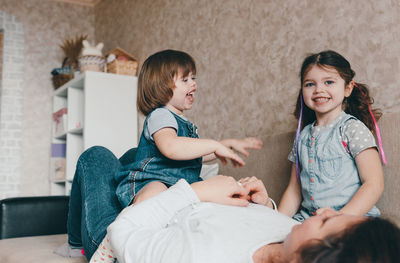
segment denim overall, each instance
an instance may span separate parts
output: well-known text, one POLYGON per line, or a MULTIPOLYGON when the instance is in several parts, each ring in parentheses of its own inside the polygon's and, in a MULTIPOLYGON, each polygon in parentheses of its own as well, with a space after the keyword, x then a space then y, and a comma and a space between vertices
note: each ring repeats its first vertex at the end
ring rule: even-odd
MULTIPOLYGON (((318 209, 324 207, 330 207, 338 211, 346 205, 361 186, 361 182, 355 160, 346 150, 342 143, 343 127, 346 121, 354 117, 343 112, 339 117, 326 127, 313 126, 314 124, 307 125, 301 133, 299 140, 299 159, 301 170, 300 178, 301 182, 301 189, 303 200, 301 204, 300 210, 293 218, 299 221, 302 221, 311 216, 318 209)), ((380 216, 379 210, 374 206, 367 214, 367 216, 380 216)))
MULTIPOLYGON (((132 202, 135 195, 147 184, 153 181, 159 181, 163 183, 168 187, 175 184, 178 180, 184 178, 189 184, 202 180, 199 176, 202 164, 202 158, 187 160, 173 160, 163 156, 153 141, 146 139, 143 132, 142 133, 137 150, 136 157, 134 162, 121 168, 121 170, 115 174, 115 179, 118 184, 116 193, 123 208, 127 206, 132 202)), ((177 135, 181 137, 199 138, 196 126, 190 122, 171 112, 177 121, 178 126, 177 135)), ((147 119, 150 115, 148 115, 146 119, 143 130, 147 128, 147 119)))

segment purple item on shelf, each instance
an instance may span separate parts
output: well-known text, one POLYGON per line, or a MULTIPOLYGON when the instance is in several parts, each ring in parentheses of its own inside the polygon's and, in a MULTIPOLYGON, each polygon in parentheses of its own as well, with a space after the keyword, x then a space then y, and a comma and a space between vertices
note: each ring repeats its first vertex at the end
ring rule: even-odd
POLYGON ((60 158, 65 158, 66 156, 66 144, 64 143, 52 143, 51 148, 51 157, 60 158))

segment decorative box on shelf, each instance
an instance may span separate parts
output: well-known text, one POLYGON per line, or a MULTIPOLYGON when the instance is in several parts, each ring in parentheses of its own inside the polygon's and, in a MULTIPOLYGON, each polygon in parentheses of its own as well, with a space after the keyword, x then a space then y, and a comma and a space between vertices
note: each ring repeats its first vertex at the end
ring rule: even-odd
POLYGON ((106 54, 107 60, 107 72, 116 74, 127 75, 136 76, 138 65, 138 60, 126 51, 121 48, 117 47, 106 54))

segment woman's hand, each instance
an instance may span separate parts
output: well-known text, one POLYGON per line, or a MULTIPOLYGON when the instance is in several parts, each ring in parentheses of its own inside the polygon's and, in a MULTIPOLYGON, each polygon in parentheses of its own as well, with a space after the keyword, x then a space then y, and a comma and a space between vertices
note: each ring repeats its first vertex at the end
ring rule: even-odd
POLYGON ((244 206, 248 206, 249 202, 247 198, 249 191, 245 188, 239 185, 233 177, 218 175, 205 180, 191 184, 192 188, 196 193, 199 198, 201 202, 212 202, 227 205, 244 206))
POLYGON ((249 156, 249 152, 245 149, 259 149, 263 146, 263 142, 259 139, 254 137, 245 137, 247 138, 239 139, 230 139, 222 140, 221 143, 230 148, 231 148, 247 157, 249 156))
POLYGON ((253 176, 254 177, 248 177, 240 179, 238 182, 249 192, 248 199, 255 203, 267 206, 273 209, 273 205, 270 198, 269 197, 266 189, 262 181, 259 179, 253 176))

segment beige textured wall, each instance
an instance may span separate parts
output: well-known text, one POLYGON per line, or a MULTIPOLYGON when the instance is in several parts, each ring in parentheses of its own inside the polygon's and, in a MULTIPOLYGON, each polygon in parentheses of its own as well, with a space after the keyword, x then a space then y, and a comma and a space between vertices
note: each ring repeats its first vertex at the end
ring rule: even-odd
POLYGON ((347 58, 356 72, 356 81, 370 84, 377 106, 382 108, 384 112, 400 111, 400 88, 399 60, 400 50, 400 2, 395 0, 376 0, 355 1, 341 0, 329 1, 321 0, 289 1, 271 0, 228 0, 224 1, 204 0, 185 0, 121 1, 103 0, 95 7, 96 27, 95 31, 97 40, 105 42, 105 50, 120 46, 137 56, 141 63, 149 55, 157 51, 168 48, 184 50, 193 55, 198 64, 198 83, 200 88, 197 95, 195 108, 187 114, 199 127, 202 137, 259 136, 267 134, 274 134, 295 129, 295 121, 291 114, 294 108, 296 95, 299 87, 298 72, 301 63, 306 54, 327 49, 336 50, 347 58))
POLYGON ((25 68, 23 110, 21 167, 20 186, 20 195, 42 195, 49 194, 49 164, 51 133, 52 94, 53 90, 50 73, 53 68, 61 66, 63 54, 58 45, 67 37, 74 37, 78 33, 88 34, 90 38, 94 39, 94 8, 55 2, 47 0, 0 0, 0 10, 12 15, 18 19, 23 25, 25 34, 25 55, 24 60, 25 68))
POLYGON ((149 55, 157 51, 168 48, 185 50, 197 60, 199 89, 194 109, 186 115, 199 126, 202 137, 222 138, 236 136, 258 136, 278 133, 294 129, 296 123, 291 115, 298 89, 298 69, 305 54, 329 48, 339 52, 349 59, 357 73, 356 80, 370 84, 377 105, 387 112, 400 110, 400 76, 399 72, 400 36, 400 2, 396 0, 349 0, 307 0, 303 1, 291 0, 226 0, 222 1, 206 0, 154 0, 150 1, 128 0, 102 0, 95 8, 43 0, 0 0, 0 9, 14 16, 23 24, 25 31, 25 77, 22 156, 21 195, 48 194, 49 146, 51 139, 51 97, 53 89, 49 72, 61 63, 62 55, 58 46, 65 36, 86 33, 90 38, 105 42, 104 52, 119 45, 133 54, 142 62, 149 55))

